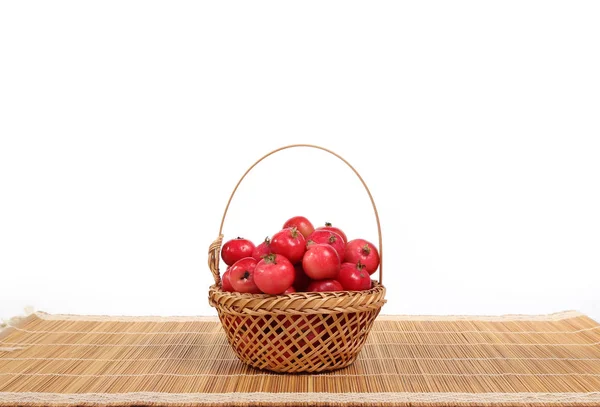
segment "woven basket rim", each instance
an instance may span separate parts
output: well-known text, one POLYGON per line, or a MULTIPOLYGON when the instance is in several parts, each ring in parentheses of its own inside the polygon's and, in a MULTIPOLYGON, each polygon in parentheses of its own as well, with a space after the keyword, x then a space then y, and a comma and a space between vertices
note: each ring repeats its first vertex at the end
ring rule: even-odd
POLYGON ((220 291, 218 292, 224 297, 230 296, 230 297, 250 299, 260 299, 265 300, 269 299, 276 300, 283 298, 293 299, 294 298, 331 298, 363 296, 380 292, 383 287, 377 280, 372 280, 372 286, 370 290, 352 291, 347 290, 343 291, 315 292, 295 292, 287 294, 274 295, 266 294, 255 294, 235 292, 231 292, 222 290, 222 286, 214 284, 210 286, 210 290, 220 291))
POLYGON ((377 281, 373 281, 372 289, 360 291, 310 292, 302 292, 279 295, 253 294, 223 291, 221 285, 212 285, 209 290, 209 301, 211 305, 227 312, 241 315, 290 314, 347 313, 360 312, 381 307, 385 302, 385 287, 377 281))

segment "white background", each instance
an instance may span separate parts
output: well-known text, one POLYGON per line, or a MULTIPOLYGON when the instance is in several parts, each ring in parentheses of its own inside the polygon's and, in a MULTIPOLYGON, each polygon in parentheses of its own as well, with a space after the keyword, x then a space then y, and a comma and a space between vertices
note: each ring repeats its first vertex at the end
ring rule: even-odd
MULTIPOLYGON (((206 301, 211 278, 206 263, 208 245, 217 237, 220 219, 230 191, 247 167, 269 150, 291 143, 315 143, 334 150, 354 164, 370 187, 380 210, 385 244, 385 282, 389 298, 384 314, 474 314, 545 313, 576 309, 600 320, 600 2, 543 1, 287 2, 110 2, 2 2, 0 16, 0 318, 20 314, 26 304, 51 313, 159 315, 215 314, 206 301)), ((225 227, 226 238, 242 235, 259 242, 292 215, 305 214, 317 224, 329 220, 346 230, 348 236, 376 240, 376 228, 368 199, 356 177, 336 159, 318 151, 296 149, 275 155, 257 167, 235 197, 225 227)))

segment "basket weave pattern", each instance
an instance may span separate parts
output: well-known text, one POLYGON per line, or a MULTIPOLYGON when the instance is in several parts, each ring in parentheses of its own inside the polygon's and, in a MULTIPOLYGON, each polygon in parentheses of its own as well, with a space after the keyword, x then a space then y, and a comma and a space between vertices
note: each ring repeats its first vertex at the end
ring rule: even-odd
MULTIPOLYGON (((223 235, 221 234, 210 246, 208 261, 215 283, 209 290, 209 304, 216 308, 229 343, 240 360, 253 367, 278 372, 318 372, 338 369, 349 365, 356 359, 381 308, 385 302, 385 287, 375 280, 370 290, 360 291, 292 293, 284 295, 251 294, 223 291, 221 285, 219 261, 223 235)), ((381 230, 377 213, 372 197, 361 177, 348 162, 336 154, 323 148, 309 145, 293 145, 276 150, 259 159, 244 175, 237 184, 227 205, 221 226, 221 232, 229 204, 238 186, 251 169, 266 157, 283 149, 300 146, 317 148, 331 153, 344 161, 358 176, 367 190, 374 207, 378 226, 381 252, 381 230)))

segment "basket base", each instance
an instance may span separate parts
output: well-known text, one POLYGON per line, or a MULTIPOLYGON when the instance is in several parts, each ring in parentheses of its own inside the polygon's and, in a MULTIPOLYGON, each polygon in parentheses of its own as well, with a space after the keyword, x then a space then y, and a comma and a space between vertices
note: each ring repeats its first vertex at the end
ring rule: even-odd
POLYGON ((355 313, 292 315, 240 316, 218 312, 222 325, 227 333, 228 340, 238 359, 256 369, 279 373, 310 373, 330 371, 347 367, 355 361, 366 339, 379 310, 371 312, 355 313))

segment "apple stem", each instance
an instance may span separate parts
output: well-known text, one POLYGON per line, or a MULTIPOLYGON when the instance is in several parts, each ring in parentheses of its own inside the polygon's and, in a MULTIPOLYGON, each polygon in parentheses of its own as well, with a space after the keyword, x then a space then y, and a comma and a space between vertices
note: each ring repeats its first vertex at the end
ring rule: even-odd
POLYGON ((298 235, 298 229, 296 227, 292 227, 291 232, 291 234, 292 238, 296 238, 298 235))
POLYGON ((272 253, 263 258, 266 263, 278 264, 276 262, 276 255, 272 253))

